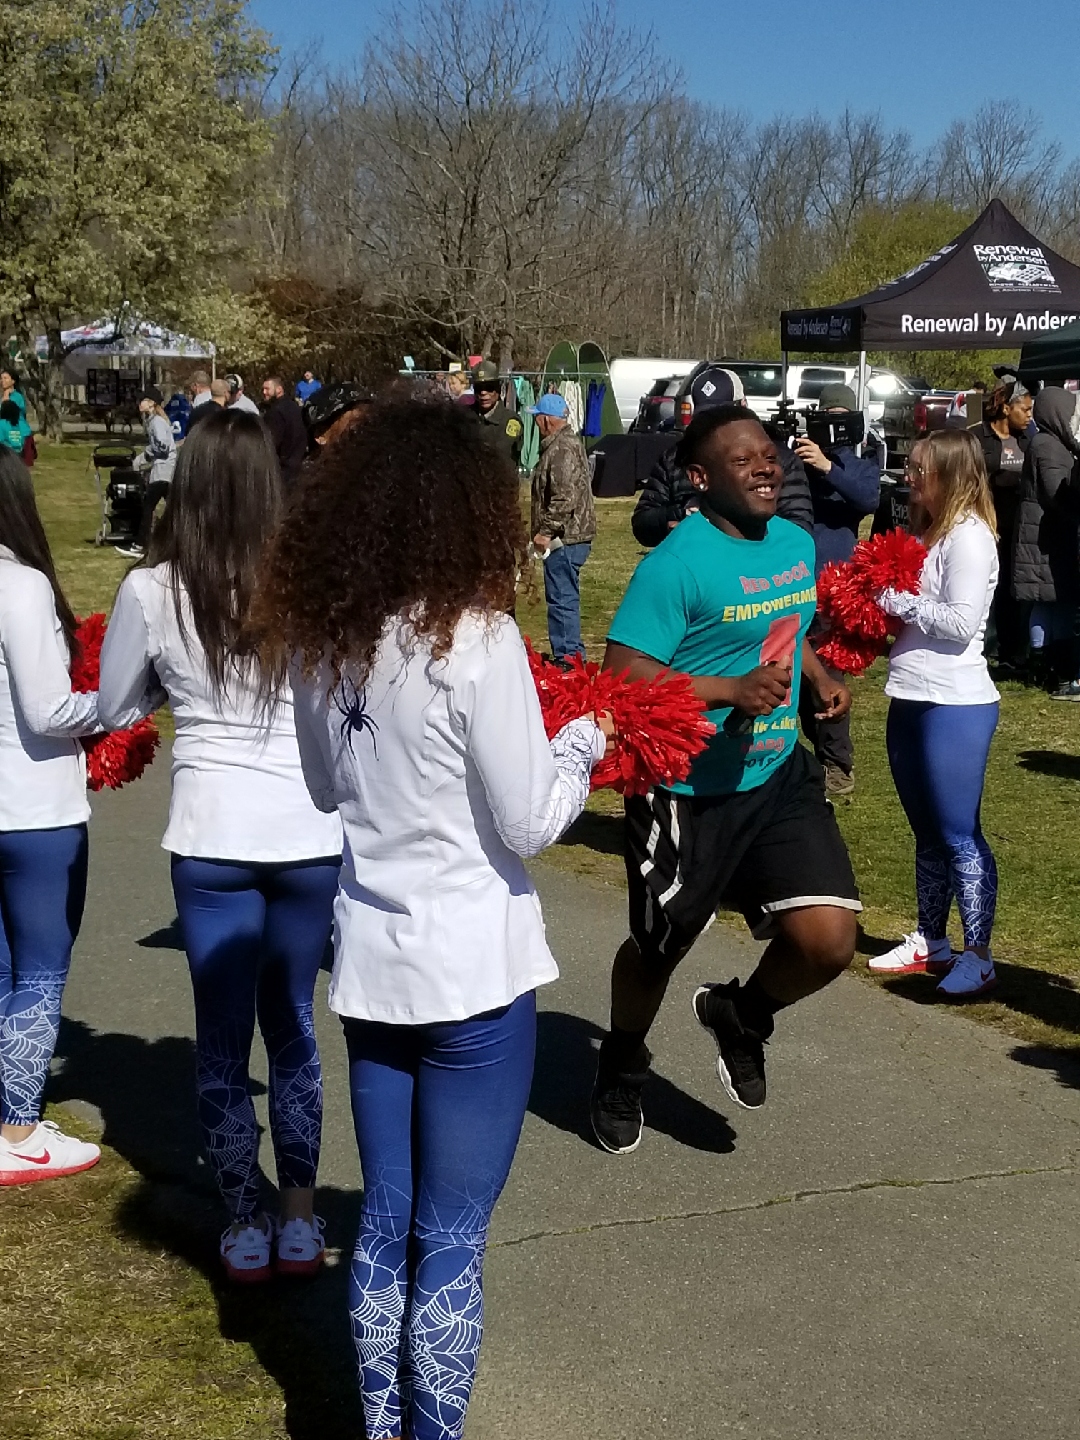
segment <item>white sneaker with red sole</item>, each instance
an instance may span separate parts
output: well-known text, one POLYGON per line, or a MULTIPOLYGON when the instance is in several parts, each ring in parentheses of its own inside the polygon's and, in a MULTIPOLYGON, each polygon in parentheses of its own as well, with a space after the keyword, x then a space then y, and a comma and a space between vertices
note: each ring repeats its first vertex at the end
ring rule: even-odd
POLYGON ((97 1145, 66 1136, 52 1121, 40 1121, 30 1135, 16 1144, 0 1137, 0 1185, 15 1185, 39 1182, 80 1173, 97 1164, 100 1158, 100 1149, 97 1145))
POLYGON ((312 1222, 297 1218, 278 1224, 276 1233, 275 1260, 278 1273, 287 1276, 305 1277, 315 1274, 323 1264, 325 1252, 324 1227, 321 1219, 315 1215, 312 1222))
POLYGON ((258 1283, 269 1280, 272 1274, 271 1253, 273 1238, 273 1225, 265 1215, 259 1223, 254 1223, 238 1228, 231 1227, 223 1233, 220 1248, 221 1257, 228 1279, 235 1283, 245 1284, 258 1283))
POLYGON ((957 959, 936 988, 936 993, 946 999, 960 1001, 972 999, 985 995, 997 988, 998 980, 992 958, 984 959, 970 951, 964 951, 957 959))
POLYGON ((945 973, 952 964, 952 951, 948 939, 928 942, 919 931, 907 935, 892 949, 881 955, 870 957, 868 967, 873 973, 886 974, 945 973))

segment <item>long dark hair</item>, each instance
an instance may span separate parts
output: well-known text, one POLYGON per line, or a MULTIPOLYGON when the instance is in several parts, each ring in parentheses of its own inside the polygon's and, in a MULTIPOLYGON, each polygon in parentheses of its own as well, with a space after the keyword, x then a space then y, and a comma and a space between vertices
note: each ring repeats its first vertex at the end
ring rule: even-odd
POLYGON ((386 620, 406 616, 413 641, 427 640, 436 659, 450 650, 458 620, 467 609, 494 615, 513 608, 517 572, 523 568, 526 542, 516 469, 488 440, 472 416, 446 400, 402 399, 395 395, 373 407, 369 415, 326 448, 272 544, 253 617, 269 654, 299 655, 305 672, 311 675, 325 657, 337 678, 347 664, 362 683, 372 667, 386 620))
POLYGON ((32 479, 29 470, 9 447, 0 446, 0 544, 7 546, 20 562, 41 572, 48 580, 52 588, 56 611, 72 657, 77 653, 76 620, 59 584, 46 535, 37 509, 32 479))
POLYGON ((181 448, 165 511, 152 537, 146 564, 167 564, 181 633, 186 634, 180 587, 187 592, 194 629, 204 651, 211 682, 219 697, 231 672, 254 680, 267 695, 281 678, 261 670, 245 629, 263 550, 282 512, 282 483, 272 439, 260 418, 236 409, 221 409, 196 425, 181 448))

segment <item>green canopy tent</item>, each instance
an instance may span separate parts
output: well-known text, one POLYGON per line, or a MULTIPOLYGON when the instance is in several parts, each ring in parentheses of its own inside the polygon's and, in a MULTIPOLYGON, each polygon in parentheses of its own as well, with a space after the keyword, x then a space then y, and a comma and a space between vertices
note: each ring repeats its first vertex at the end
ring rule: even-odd
POLYGON ((1019 375, 1029 387, 1039 382, 1047 384, 1060 384, 1067 380, 1080 380, 1080 320, 1060 329, 1054 335, 1028 342, 1022 347, 1019 368, 1019 375))
POLYGON ((550 387, 556 387, 564 381, 573 380, 580 383, 583 403, 587 396, 589 382, 594 381, 605 386, 601 412, 601 435, 622 435, 623 429, 611 380, 608 360, 604 351, 599 345, 588 341, 577 344, 563 340, 550 350, 544 365, 540 389, 542 393, 550 387))

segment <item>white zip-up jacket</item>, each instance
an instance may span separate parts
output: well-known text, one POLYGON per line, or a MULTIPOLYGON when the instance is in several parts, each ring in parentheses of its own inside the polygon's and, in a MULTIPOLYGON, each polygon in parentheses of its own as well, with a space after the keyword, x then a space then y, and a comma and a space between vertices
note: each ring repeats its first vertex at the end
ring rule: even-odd
POLYGON ((1000 697, 990 677, 983 650, 986 625, 999 573, 996 540, 987 525, 976 516, 968 516, 928 549, 922 572, 918 596, 887 589, 881 598, 881 608, 905 623, 891 650, 885 693, 892 698, 955 705, 994 704, 1000 697))
POLYGON ((67 644, 56 611, 52 587, 43 573, 20 562, 7 547, 0 546, 0 832, 47 829, 84 823, 91 814, 86 792, 85 754, 78 738, 99 731, 97 694, 72 692, 67 644))
POLYGON ((307 680, 293 674, 297 729, 305 775, 316 803, 341 814, 345 838, 340 887, 335 904, 335 962, 330 991, 330 1008, 345 1016, 407 1025, 460 1020, 507 1005, 520 995, 558 977, 558 969, 547 944, 538 898, 522 862, 552 843, 581 812, 588 796, 592 769, 605 752, 604 735, 590 719, 573 720, 549 744, 521 636, 511 618, 467 614, 460 620, 450 653, 438 661, 396 621, 387 626, 370 676, 359 690, 347 675, 334 687, 328 667, 307 680))

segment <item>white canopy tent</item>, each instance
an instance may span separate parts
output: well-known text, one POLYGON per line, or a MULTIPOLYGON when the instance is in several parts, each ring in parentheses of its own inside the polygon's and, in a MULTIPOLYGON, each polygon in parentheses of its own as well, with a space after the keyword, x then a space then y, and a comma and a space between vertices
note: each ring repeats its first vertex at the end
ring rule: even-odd
MULTIPOLYGON (((120 319, 99 319, 62 332, 61 341, 67 353, 64 363, 64 381, 71 386, 85 386, 87 369, 112 362, 117 366, 126 364, 144 370, 146 361, 162 359, 209 360, 212 377, 216 372, 216 349, 212 343, 204 342, 137 317, 125 315, 120 319)), ((43 359, 47 352, 46 336, 38 336, 35 349, 43 359)))

